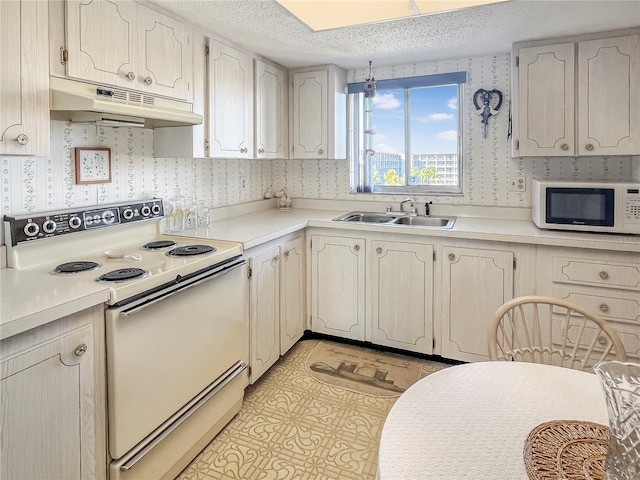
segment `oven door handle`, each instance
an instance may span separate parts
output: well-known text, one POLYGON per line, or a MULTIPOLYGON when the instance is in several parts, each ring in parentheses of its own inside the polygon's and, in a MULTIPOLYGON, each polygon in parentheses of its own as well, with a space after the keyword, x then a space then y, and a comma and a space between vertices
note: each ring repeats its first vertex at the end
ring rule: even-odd
POLYGON ((194 279, 187 283, 182 284, 178 284, 170 290, 166 291, 155 297, 150 298, 135 306, 124 309, 118 313, 120 315, 128 317, 180 292, 209 281, 220 277, 246 264, 246 260, 242 260, 242 261, 230 267, 226 266, 223 270, 212 272, 214 273, 208 272, 205 276, 194 279))

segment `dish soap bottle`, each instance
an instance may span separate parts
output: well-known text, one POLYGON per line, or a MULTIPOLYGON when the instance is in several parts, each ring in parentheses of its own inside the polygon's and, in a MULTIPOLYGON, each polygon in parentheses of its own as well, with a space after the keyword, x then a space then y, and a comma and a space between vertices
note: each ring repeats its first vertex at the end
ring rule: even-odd
POLYGON ((181 195, 179 189, 175 189, 172 197, 168 201, 168 209, 169 213, 167 218, 168 220, 168 230, 172 232, 177 232, 185 230, 185 197, 181 195))

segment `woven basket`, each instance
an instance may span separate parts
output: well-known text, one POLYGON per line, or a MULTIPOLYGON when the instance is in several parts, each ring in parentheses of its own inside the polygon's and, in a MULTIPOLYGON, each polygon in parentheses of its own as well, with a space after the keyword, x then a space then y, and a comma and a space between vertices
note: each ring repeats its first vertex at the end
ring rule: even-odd
POLYGON ((524 460, 530 480, 607 480, 604 466, 609 439, 609 428, 600 424, 583 421, 561 420, 543 423, 532 430, 526 440, 524 448, 524 460))

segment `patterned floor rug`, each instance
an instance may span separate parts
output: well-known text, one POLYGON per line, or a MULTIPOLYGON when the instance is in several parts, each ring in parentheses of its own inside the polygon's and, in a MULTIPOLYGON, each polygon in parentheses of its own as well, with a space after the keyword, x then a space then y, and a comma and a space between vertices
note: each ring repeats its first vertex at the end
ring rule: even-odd
MULTIPOLYGON (((180 480, 374 480, 376 471, 378 444, 384 421, 397 397, 372 396, 322 382, 309 375, 305 361, 320 343, 336 348, 353 349, 354 354, 362 355, 361 347, 346 346, 338 343, 313 340, 305 340, 298 343, 257 382, 248 388, 241 411, 179 476, 180 480)), ((448 365, 405 357, 422 364, 421 377, 448 365)))

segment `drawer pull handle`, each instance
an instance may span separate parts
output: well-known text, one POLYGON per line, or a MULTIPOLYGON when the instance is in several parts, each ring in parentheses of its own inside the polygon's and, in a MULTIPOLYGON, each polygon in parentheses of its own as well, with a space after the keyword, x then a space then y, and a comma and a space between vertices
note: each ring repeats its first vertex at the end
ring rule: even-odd
POLYGON ((74 352, 76 356, 80 357, 86 353, 88 348, 86 344, 81 344, 77 346, 74 352))
POLYGON ((136 77, 136 75, 132 72, 130 71, 125 75, 128 80, 133 81, 136 77))
POLYGON ((289 257, 290 252, 289 251, 285 251, 284 254, 285 257, 289 257))
POLYGON ((381 254, 383 250, 381 249, 383 248, 380 247, 376 248, 376 252, 379 254, 381 254))
POLYGON ((606 345, 607 343, 607 338, 603 336, 602 336, 598 338, 598 342, 602 345, 606 345))
POLYGON ((605 271, 602 271, 598 273, 600 278, 605 280, 609 278, 609 274, 605 271))
POLYGON ((561 145, 561 149, 564 151, 568 150, 569 147, 568 144, 564 143, 562 144, 561 145))
POLYGON ((603 303, 604 304, 600 304, 599 307, 600 311, 604 312, 608 312, 609 311, 609 307, 608 305, 603 303))
POLYGON ((456 256, 455 258, 455 254, 451 253, 448 255, 448 259, 452 261, 455 260, 456 256))
POLYGON ((588 151, 593 151, 594 149, 594 145, 592 144, 586 144, 585 149, 588 151))

